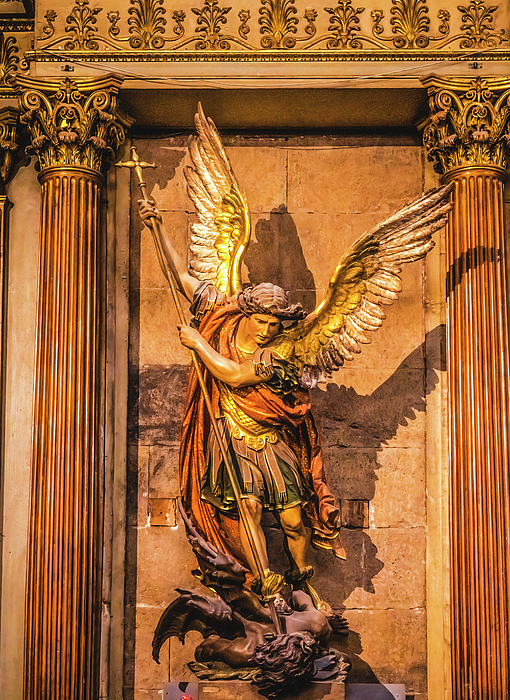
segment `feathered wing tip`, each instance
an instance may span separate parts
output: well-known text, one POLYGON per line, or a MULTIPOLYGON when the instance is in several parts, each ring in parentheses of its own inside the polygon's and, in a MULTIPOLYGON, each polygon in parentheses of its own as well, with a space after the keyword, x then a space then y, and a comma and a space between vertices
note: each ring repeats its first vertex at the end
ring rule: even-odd
POLYGON ((250 238, 249 215, 246 198, 239 188, 229 160, 222 143, 220 136, 212 119, 206 117, 200 103, 195 118, 196 136, 191 137, 188 149, 192 165, 186 167, 184 171, 187 183, 187 192, 196 209, 199 222, 191 225, 190 250, 190 267, 192 272, 198 279, 215 283, 220 290, 229 294, 239 284, 240 270, 243 254, 250 238))
POLYGON ((303 367, 302 382, 306 387, 314 386, 361 352, 362 345, 372 342, 367 332, 376 330, 382 325, 385 315, 382 307, 396 301, 401 290, 400 273, 403 265, 423 258, 434 245, 432 234, 445 226, 452 204, 450 200, 453 182, 438 189, 429 191, 365 234, 346 252, 334 273, 325 299, 313 314, 309 315, 296 330, 291 331, 295 340, 295 358, 303 367))

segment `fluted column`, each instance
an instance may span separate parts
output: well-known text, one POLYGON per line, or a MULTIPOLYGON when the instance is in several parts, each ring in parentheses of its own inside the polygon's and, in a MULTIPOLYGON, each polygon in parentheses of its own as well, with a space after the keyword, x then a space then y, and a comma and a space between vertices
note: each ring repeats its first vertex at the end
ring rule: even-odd
POLYGON ((97 696, 101 587, 102 520, 101 515, 102 467, 100 418, 102 398, 104 290, 104 245, 100 222, 100 192, 108 156, 123 140, 127 121, 118 113, 116 96, 121 81, 111 78, 53 83, 20 79, 22 121, 27 125, 31 139, 29 150, 37 156, 42 195, 40 271, 32 468, 31 524, 28 561, 24 695, 27 700, 94 700, 97 696))
POLYGON ((510 79, 441 79, 433 77, 423 81, 429 92, 430 115, 424 134, 424 143, 444 183, 454 181, 453 208, 447 229, 447 315, 450 454, 450 484, 452 683, 454 700, 507 700, 510 696, 510 501, 509 485, 510 463, 510 371, 507 260, 504 231, 503 192, 510 144, 509 127, 510 79))

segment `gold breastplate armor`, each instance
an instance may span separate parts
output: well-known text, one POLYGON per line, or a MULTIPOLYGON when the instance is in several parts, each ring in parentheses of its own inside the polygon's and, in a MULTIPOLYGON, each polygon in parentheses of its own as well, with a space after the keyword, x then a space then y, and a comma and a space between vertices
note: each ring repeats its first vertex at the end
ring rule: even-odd
POLYGON ((278 434, 274 428, 269 427, 262 425, 244 413, 235 400, 232 389, 224 383, 218 382, 220 393, 219 401, 221 414, 228 422, 232 435, 237 439, 244 439, 246 443, 251 449, 258 450, 263 449, 267 441, 273 443, 277 442, 279 438, 278 434))

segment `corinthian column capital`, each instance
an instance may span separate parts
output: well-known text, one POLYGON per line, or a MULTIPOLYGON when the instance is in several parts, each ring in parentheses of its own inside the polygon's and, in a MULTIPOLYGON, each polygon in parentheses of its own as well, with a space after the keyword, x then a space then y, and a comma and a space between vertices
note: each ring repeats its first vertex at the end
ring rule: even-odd
POLYGON ((38 169, 43 171, 49 168, 66 166, 85 167, 99 173, 103 173, 108 162, 125 139, 125 130, 133 121, 118 108, 117 94, 122 81, 114 77, 73 81, 67 78, 57 83, 18 77, 16 83, 20 96, 21 122, 27 126, 31 142, 27 149, 28 154, 35 154, 38 159, 38 169))
POLYGON ((421 125, 424 130, 424 142, 430 160, 434 162, 434 169, 446 179, 460 169, 487 168, 500 172, 501 176, 505 178, 510 154, 510 78, 451 78, 447 79, 431 76, 421 81, 428 90, 430 115, 421 125))

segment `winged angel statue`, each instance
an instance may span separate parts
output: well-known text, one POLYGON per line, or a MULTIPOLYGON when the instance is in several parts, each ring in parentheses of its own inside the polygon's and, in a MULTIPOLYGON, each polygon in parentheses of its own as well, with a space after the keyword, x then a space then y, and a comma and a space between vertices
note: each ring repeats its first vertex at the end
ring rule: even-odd
MULTIPOLYGON (((217 549, 247 566, 252 573, 251 588, 258 595, 276 594, 286 586, 314 593, 308 582, 314 572, 307 559, 308 539, 306 528, 311 531, 311 544, 345 558, 339 532, 339 511, 325 480, 318 432, 311 411, 308 390, 354 357, 385 320, 383 307, 397 300, 402 285, 399 276, 403 264, 422 259, 433 246, 432 234, 445 225, 450 206, 450 185, 427 193, 361 237, 342 257, 332 276, 325 299, 312 313, 306 313, 300 304, 290 304, 285 290, 268 282, 251 287, 241 285, 241 263, 250 239, 250 216, 247 200, 237 181, 215 126, 200 108, 195 118, 197 133, 188 146, 192 164, 186 168, 187 189, 198 215, 189 243, 190 267, 178 256, 162 228, 163 264, 172 271, 182 292, 191 304, 192 326, 179 325, 181 343, 197 353, 204 367, 204 379, 220 432, 213 430, 195 370, 191 373, 184 415, 180 461, 180 484, 185 513, 202 537, 217 549), (261 521, 262 511, 272 511, 282 527, 290 568, 284 575, 270 571, 261 521), (226 446, 239 488, 237 495, 219 443, 219 437, 226 446), (237 517, 241 507, 249 512, 249 520, 237 517)), ((140 215, 149 228, 162 221, 154 202, 140 201, 140 215)))

